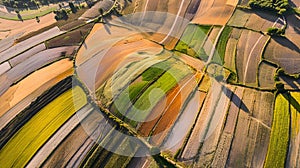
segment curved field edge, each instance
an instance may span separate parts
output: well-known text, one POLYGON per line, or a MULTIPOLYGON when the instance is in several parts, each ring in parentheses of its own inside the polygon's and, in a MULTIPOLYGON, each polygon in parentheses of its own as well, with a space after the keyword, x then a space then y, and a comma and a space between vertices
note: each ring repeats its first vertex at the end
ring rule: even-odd
POLYGON ((0 161, 3 167, 10 167, 14 166, 21 167, 25 166, 26 164, 37 151, 55 132, 64 123, 78 110, 86 104, 87 100, 84 91, 78 86, 73 89, 69 90, 58 97, 49 104, 42 109, 25 124, 8 142, 2 149, 0 152, 0 161), (39 127, 35 126, 39 124, 39 127), (51 111, 51 113, 48 112, 51 111))

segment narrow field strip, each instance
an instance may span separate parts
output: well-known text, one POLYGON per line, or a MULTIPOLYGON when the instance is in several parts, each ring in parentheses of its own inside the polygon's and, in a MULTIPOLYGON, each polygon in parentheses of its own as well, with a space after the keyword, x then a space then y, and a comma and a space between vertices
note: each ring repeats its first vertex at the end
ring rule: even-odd
POLYGON ((42 42, 46 40, 56 36, 63 33, 58 27, 55 27, 51 29, 36 36, 26 40, 22 42, 17 44, 10 48, 0 53, 0 63, 10 59, 16 55, 29 49, 33 46, 37 45, 42 42))
POLYGON ((7 123, 21 111, 32 102, 39 96, 47 90, 55 85, 60 81, 73 74, 73 66, 72 62, 67 59, 63 59, 52 64, 46 67, 34 72, 15 85, 11 87, 4 93, 0 97, 0 103, 1 101, 0 108, 0 131, 6 123, 7 123))
POLYGON ((4 93, 11 85, 18 82, 35 71, 51 63, 63 58, 68 55, 72 54, 74 50, 76 50, 77 46, 71 46, 69 47, 61 47, 53 49, 46 50, 36 54, 25 60, 14 67, 7 72, 0 76, 0 82, 4 84, 0 86, 0 95, 4 93))
POLYGON ((288 94, 282 95, 284 94, 279 94, 276 98, 275 105, 274 114, 271 133, 270 141, 267 155, 264 166, 265 168, 284 167, 286 158, 289 140, 290 115, 289 102, 289 96, 288 94))
POLYGON ((56 132, 55 133, 38 151, 26 166, 26 167, 30 168, 31 167, 41 167, 42 164, 47 158, 57 147, 68 135, 72 130, 76 128, 81 121, 78 116, 79 115, 81 119, 85 119, 85 117, 87 117, 93 109, 93 107, 89 104, 83 107, 83 108, 76 112, 76 115, 74 115, 56 132))
MULTIPOLYGON (((47 159, 43 162, 42 167, 78 167, 79 162, 81 161, 88 151, 93 145, 95 142, 96 137, 102 136, 100 134, 106 135, 110 129, 105 127, 107 123, 103 117, 98 111, 94 109, 85 119, 81 121, 79 125, 64 139, 54 151, 52 151, 51 155, 47 157, 47 159)), ((77 115, 78 117, 82 115, 77 115)))
POLYGON ((130 156, 126 156, 115 154, 113 154, 109 159, 105 165, 106 168, 126 168, 126 167, 129 163, 131 160, 133 156, 137 151, 138 149, 138 145, 136 145, 134 141, 130 141, 130 139, 129 138, 125 138, 119 146, 120 153, 121 152, 128 154, 130 156))
POLYGON ((130 107, 132 103, 135 103, 138 99, 148 87, 152 84, 166 72, 171 66, 175 61, 173 58, 173 61, 169 59, 169 60, 164 61, 156 64, 150 67, 141 74, 141 76, 136 79, 124 90, 115 98, 113 105, 110 111, 112 112, 120 118, 123 118, 123 116, 130 107))
POLYGON ((291 92, 291 98, 293 99, 293 103, 292 104, 292 100, 290 105, 291 115, 291 119, 290 138, 290 143, 288 152, 287 163, 286 162, 287 167, 298 167, 300 163, 299 161, 300 155, 300 133, 299 135, 300 129, 300 105, 299 107, 300 99, 300 92, 291 92))
POLYGON ((18 131, 2 149, 0 152, 0 161, 3 167, 24 167, 26 164, 42 145, 51 137, 54 132, 78 110, 86 104, 87 100, 84 92, 81 88, 77 86, 74 90, 70 90, 64 93, 57 98, 45 107, 38 113, 18 131), (51 111, 51 113, 48 112, 51 111))
MULTIPOLYGON (((111 77, 107 82, 106 84, 102 86, 103 93, 103 97, 101 94, 101 87, 98 89, 96 94, 99 99, 101 97, 102 104, 106 104, 106 102, 109 102, 113 100, 130 82, 134 80, 150 67, 160 62, 162 62, 168 59, 171 55, 170 53, 166 53, 166 54, 160 56, 156 56, 154 57, 147 54, 142 56, 145 56, 145 59, 141 60, 141 61, 129 64, 121 68, 111 76, 111 77)), ((108 103, 107 106, 109 105, 108 103)))
POLYGON ((184 64, 179 62, 176 64, 169 70, 165 73, 152 85, 147 89, 135 103, 126 115, 126 117, 125 121, 129 122, 132 126, 136 127, 138 123, 144 121, 144 120, 149 114, 153 108, 166 93, 174 87, 182 79, 187 75, 192 73, 192 70, 188 68, 189 67, 182 65, 184 64))
POLYGON ((50 89, 38 97, 36 98, 38 99, 31 103, 25 109, 19 112, 17 111, 10 111, 6 113, 2 118, 1 116, 1 124, 0 139, 0 151, 6 143, 13 137, 15 133, 17 133, 19 129, 23 127, 29 120, 43 108, 58 97, 58 96, 62 94, 68 90, 72 87, 72 83, 71 82, 72 78, 69 77, 61 81, 54 86, 50 89), (17 112, 14 114, 9 112, 17 112), (4 119, 9 119, 7 120, 4 119))

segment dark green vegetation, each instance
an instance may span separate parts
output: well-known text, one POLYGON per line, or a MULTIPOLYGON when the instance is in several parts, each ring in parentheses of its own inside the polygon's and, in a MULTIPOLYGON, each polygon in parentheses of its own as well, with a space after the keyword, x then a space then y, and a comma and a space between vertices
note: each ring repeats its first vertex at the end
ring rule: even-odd
POLYGON ((180 52, 184 53, 191 56, 199 58, 206 61, 208 58, 208 54, 210 53, 205 53, 204 49, 202 48, 203 44, 204 43, 211 28, 211 26, 207 26, 190 24, 191 25, 188 25, 183 34, 180 40, 174 49, 180 52))
POLYGON ((267 31, 268 35, 273 36, 281 36, 286 32, 284 31, 286 30, 275 27, 271 27, 270 29, 269 27, 267 31))
POLYGON ((281 15, 281 14, 285 14, 290 8, 288 0, 250 0, 249 2, 249 6, 254 9, 256 9, 268 11, 272 11, 277 13, 281 15))
POLYGON ((42 5, 49 5, 51 3, 55 3, 64 2, 64 0, 12 0, 14 1, 10 0, 3 0, 3 4, 6 6, 14 8, 29 9, 39 8, 42 5))
POLYGON ((55 14, 55 18, 57 21, 60 20, 67 20, 68 18, 68 14, 66 10, 62 9, 63 10, 59 10, 52 12, 55 14))

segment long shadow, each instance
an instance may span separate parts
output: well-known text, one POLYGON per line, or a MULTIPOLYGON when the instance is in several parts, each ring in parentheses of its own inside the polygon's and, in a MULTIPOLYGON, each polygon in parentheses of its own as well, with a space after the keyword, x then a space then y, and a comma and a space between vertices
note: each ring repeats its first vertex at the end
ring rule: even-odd
POLYGON ((294 82, 294 81, 298 81, 290 77, 285 76, 281 76, 280 78, 285 81, 288 85, 295 89, 299 89, 299 88, 294 82))
POLYGON ((297 100, 293 97, 292 96, 289 92, 282 94, 286 100, 288 100, 291 105, 299 112, 300 112, 300 105, 297 100))
POLYGON ((297 52, 300 52, 300 48, 295 44, 287 38, 285 37, 274 37, 273 39, 278 43, 283 46, 288 48, 297 52))
POLYGON ((109 28, 111 27, 111 26, 108 21, 108 20, 103 17, 102 20, 103 18, 104 24, 103 22, 104 29, 105 29, 107 33, 111 35, 111 32, 109 28))
POLYGON ((224 86, 223 86, 222 90, 225 95, 238 107, 244 111, 248 113, 250 112, 250 111, 242 100, 233 92, 229 89, 224 86))
POLYGON ((22 17, 18 12, 17 16, 19 20, 23 22, 23 18, 22 17))
POLYGON ((295 13, 294 15, 291 15, 287 17, 288 26, 291 26, 294 30, 296 33, 300 34, 300 20, 296 17, 295 13))
POLYGON ((267 11, 255 9, 253 13, 254 13, 259 16, 265 20, 267 20, 271 22, 275 22, 278 17, 277 15, 277 18, 274 14, 273 15, 271 11, 267 11))
POLYGON ((291 7, 297 7, 297 5, 293 2, 290 0, 287 2, 289 3, 291 7))

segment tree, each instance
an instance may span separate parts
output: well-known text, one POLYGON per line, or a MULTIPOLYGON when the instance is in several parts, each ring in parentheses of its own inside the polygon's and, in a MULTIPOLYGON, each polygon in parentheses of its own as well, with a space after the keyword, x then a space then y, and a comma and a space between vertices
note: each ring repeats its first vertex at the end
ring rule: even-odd
POLYGON ((275 36, 280 36, 284 35, 285 32, 284 29, 282 29, 275 27, 270 27, 269 29, 268 27, 267 33, 268 35, 275 36))
POLYGON ((75 6, 72 2, 69 2, 69 6, 71 9, 72 13, 76 13, 77 11, 76 7, 75 6))

